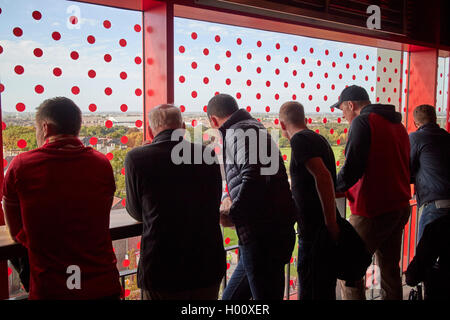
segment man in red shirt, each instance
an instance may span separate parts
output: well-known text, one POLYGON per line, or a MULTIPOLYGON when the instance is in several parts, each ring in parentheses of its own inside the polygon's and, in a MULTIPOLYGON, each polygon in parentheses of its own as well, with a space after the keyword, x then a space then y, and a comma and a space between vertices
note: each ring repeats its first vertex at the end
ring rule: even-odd
POLYGON ((12 238, 27 248, 30 264, 30 290, 29 299, 89 299, 120 298, 121 289, 115 256, 109 231, 109 218, 115 187, 115 183, 112 168, 106 157, 92 148, 84 146, 78 137, 82 122, 80 109, 68 98, 59 97, 46 100, 38 107, 36 115, 36 135, 38 148, 18 155, 12 161, 6 173, 3 188, 3 206, 8 227, 12 238))
MULTIPOLYGON (((349 202, 352 215, 349 220, 364 242, 369 252, 376 255, 377 265, 380 269, 381 287, 381 298, 388 300, 402 300, 402 288, 399 264, 400 260, 402 231, 410 215, 409 202, 411 197, 410 186, 410 169, 409 165, 410 151, 410 145, 407 132, 401 121, 401 114, 395 111, 394 105, 371 104, 369 97, 365 89, 355 85, 343 89, 338 102, 331 107, 342 110, 343 116, 350 124, 349 134, 345 152, 346 160, 337 177, 336 192, 341 193, 345 192, 349 202)), ((363 279, 348 287, 341 282, 343 298, 351 300, 366 299, 363 279)))

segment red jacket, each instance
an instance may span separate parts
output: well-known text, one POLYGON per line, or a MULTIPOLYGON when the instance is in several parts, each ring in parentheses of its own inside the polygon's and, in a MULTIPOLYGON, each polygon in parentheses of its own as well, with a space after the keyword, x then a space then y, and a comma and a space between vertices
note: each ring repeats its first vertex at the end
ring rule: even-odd
POLYGON ((386 105, 377 104, 364 107, 359 115, 351 123, 346 150, 346 162, 338 174, 336 190, 340 192, 346 192, 349 201, 352 214, 367 217, 373 217, 409 206, 409 201, 411 197, 410 184, 410 167, 409 163, 410 151, 410 145, 407 132, 401 121, 401 114, 395 111, 394 105, 386 105))

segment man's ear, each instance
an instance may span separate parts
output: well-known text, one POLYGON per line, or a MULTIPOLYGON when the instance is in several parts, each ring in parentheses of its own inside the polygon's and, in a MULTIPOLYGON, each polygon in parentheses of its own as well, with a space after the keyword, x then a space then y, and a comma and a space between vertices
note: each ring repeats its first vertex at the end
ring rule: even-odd
POLYGON ((210 120, 212 124, 215 128, 219 128, 220 126, 218 119, 216 116, 210 116, 210 120))
POLYGON ((186 129, 186 126, 184 120, 182 124, 182 129, 186 129))
POLYGON ((148 126, 148 131, 150 139, 151 140, 155 139, 154 138, 154 134, 150 126, 148 126))
POLYGON ((56 134, 56 129, 53 124, 50 123, 46 121, 43 121, 42 127, 43 137, 44 135, 44 140, 56 134))
POLYGON ((284 122, 285 121, 280 121, 280 125, 282 129, 282 130, 286 130, 286 126, 284 122))
POLYGON ((354 112, 355 110, 355 106, 353 102, 351 101, 347 101, 348 108, 352 111, 354 112))

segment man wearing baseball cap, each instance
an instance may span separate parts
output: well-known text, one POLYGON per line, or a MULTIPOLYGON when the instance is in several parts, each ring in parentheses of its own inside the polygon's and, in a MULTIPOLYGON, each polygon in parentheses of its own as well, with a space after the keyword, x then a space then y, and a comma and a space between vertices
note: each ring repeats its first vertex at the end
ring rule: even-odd
MULTIPOLYGON (((369 97, 365 89, 355 85, 344 88, 337 103, 330 107, 342 110, 343 116, 350 124, 349 134, 345 152, 346 160, 337 177, 336 193, 344 193, 348 199, 352 214, 349 221, 364 241, 368 250, 376 255, 377 264, 380 269, 381 285, 381 295, 384 300, 402 300, 402 288, 399 265, 401 250, 401 241, 402 231, 409 217, 409 201, 411 197, 410 184, 410 169, 409 165, 410 145, 407 131, 401 122, 402 118, 393 105, 371 104, 369 97)), ((365 300, 365 287, 362 279, 355 283, 353 287, 347 287, 341 280, 342 295, 344 299, 353 300, 365 300)))

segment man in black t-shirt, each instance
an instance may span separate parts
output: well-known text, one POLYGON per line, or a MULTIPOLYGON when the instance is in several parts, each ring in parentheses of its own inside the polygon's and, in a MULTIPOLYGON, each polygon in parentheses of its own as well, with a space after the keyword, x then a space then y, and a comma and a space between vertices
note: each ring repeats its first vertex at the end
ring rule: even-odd
POLYGON ((297 217, 299 237, 298 267, 300 291, 300 299, 323 299, 330 300, 335 299, 336 277, 330 265, 314 264, 314 241, 321 228, 325 225, 329 233, 331 239, 336 241, 339 235, 339 230, 336 220, 335 190, 336 176, 335 159, 332 149, 324 137, 308 129, 305 120, 304 108, 299 102, 285 102, 281 107, 279 117, 283 135, 290 140, 292 150, 290 168, 292 193, 297 207, 297 217))

